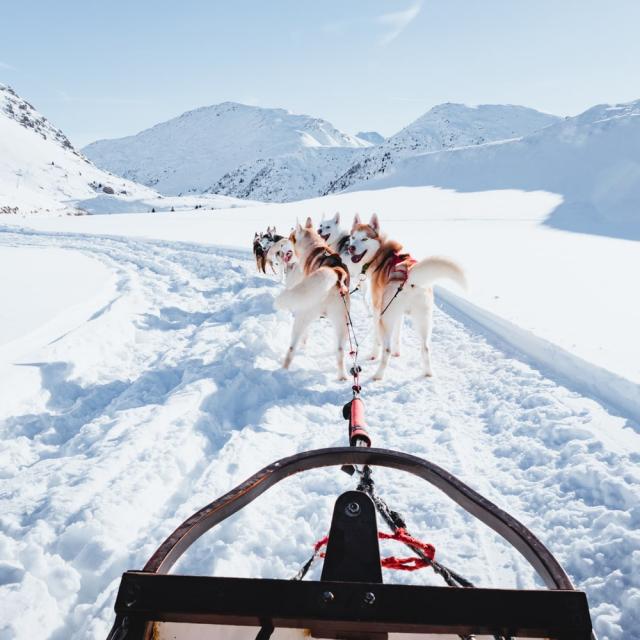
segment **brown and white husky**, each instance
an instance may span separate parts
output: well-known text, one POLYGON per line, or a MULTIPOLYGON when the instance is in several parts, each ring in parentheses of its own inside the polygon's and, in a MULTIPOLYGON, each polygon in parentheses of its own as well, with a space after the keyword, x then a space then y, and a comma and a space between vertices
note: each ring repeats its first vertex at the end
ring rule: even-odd
POLYGON ((284 369, 289 367, 297 348, 309 325, 321 316, 325 316, 332 323, 335 333, 336 362, 339 379, 346 379, 344 360, 344 347, 347 336, 346 313, 349 308, 349 272, 336 252, 332 251, 314 229, 312 221, 308 218, 304 227, 298 223, 290 236, 298 262, 302 277, 300 282, 282 291, 275 300, 276 308, 290 310, 294 315, 291 342, 283 364, 284 369))
POLYGON ((418 262, 405 253, 401 244, 381 234, 378 216, 374 213, 369 223, 364 225, 357 216, 350 234, 349 251, 353 263, 362 265, 371 281, 371 291, 375 328, 375 342, 371 359, 376 359, 382 346, 382 353, 379 366, 374 376, 375 380, 382 380, 391 355, 399 355, 400 337, 404 314, 409 314, 420 339, 425 376, 433 376, 430 354, 430 344, 432 329, 433 301, 433 283, 439 279, 448 278, 466 289, 466 280, 462 268, 451 259, 440 257, 430 257, 418 262))
POLYGON ((318 234, 324 239, 331 249, 337 252, 349 271, 351 282, 352 292, 356 287, 360 290, 365 301, 365 305, 369 310, 369 306, 366 302, 367 298, 367 280, 365 276, 362 272, 363 263, 355 263, 350 260, 349 246, 350 234, 341 228, 340 223, 340 213, 336 212, 332 218, 325 220, 324 215, 318 227, 318 234))
POLYGON ((285 285, 288 289, 301 280, 301 273, 295 253, 293 244, 288 236, 277 241, 269 247, 266 256, 266 262, 285 285))

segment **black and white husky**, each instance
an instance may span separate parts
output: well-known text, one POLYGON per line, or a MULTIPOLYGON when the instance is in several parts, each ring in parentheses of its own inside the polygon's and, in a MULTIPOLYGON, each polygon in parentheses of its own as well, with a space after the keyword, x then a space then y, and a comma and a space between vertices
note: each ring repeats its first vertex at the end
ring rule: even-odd
MULTIPOLYGON (((350 242, 350 232, 343 230, 340 226, 340 213, 336 212, 334 216, 326 221, 324 216, 319 224, 317 232, 329 246, 330 248, 338 254, 349 271, 352 293, 357 290, 361 291, 365 302, 367 299, 367 283, 366 276, 363 272, 363 268, 364 264, 359 264, 352 262, 349 250, 350 242)), ((357 213, 354 222, 359 219, 357 213)))

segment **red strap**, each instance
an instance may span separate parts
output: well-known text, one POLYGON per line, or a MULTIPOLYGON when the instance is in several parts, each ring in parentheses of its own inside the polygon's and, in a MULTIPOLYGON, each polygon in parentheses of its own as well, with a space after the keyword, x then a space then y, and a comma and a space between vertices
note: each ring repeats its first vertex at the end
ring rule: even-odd
POLYGON ((430 562, 417 557, 397 558, 393 556, 381 559, 381 563, 382 567, 390 569, 409 571, 413 571, 427 567, 431 565, 430 562))
POLYGON ((431 560, 433 560, 435 556, 435 547, 429 543, 425 543, 413 537, 403 528, 398 528, 394 534, 388 534, 383 532, 379 532, 378 535, 380 539, 392 539, 400 541, 407 544, 415 549, 419 549, 431 560))
MULTIPOLYGON (((396 540, 407 544, 413 548, 422 551, 428 560, 417 557, 398 558, 394 556, 381 559, 381 566, 390 569, 409 571, 413 571, 430 566, 435 556, 435 547, 428 543, 423 542, 412 536, 404 529, 400 528, 392 534, 382 532, 378 532, 378 538, 384 539, 396 540)), ((328 543, 329 536, 326 536, 314 544, 314 553, 324 558, 325 552, 320 553, 320 549, 328 543)))
POLYGON ((329 537, 330 536, 326 536, 317 542, 316 542, 314 546, 314 552, 318 552, 323 546, 327 544, 329 537))
POLYGON ((410 268, 418 262, 408 254, 398 254, 396 253, 389 262, 387 267, 388 271, 387 271, 389 280, 394 281, 400 281, 404 284, 408 278, 410 268))

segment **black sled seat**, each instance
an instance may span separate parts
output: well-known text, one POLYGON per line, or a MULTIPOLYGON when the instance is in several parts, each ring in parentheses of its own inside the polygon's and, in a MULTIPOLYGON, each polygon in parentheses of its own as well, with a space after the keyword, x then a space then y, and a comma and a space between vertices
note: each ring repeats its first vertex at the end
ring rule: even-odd
POLYGON ((408 638, 414 636, 440 638, 468 638, 472 636, 495 638, 552 638, 560 640, 587 640, 594 637, 585 593, 575 590, 569 578, 552 554, 525 526, 440 467, 415 456, 383 449, 360 447, 340 447, 305 452, 275 462, 188 518, 161 545, 141 571, 128 571, 123 575, 115 605, 116 620, 107 640, 207 640, 212 637, 227 640, 279 638, 283 640, 306 637, 384 640, 389 637, 408 638), (547 590, 520 590, 396 585, 382 583, 377 527, 374 503, 364 491, 348 491, 337 499, 330 530, 321 580, 315 581, 204 577, 169 575, 171 567, 196 539, 283 479, 297 473, 321 467, 351 465, 387 467, 409 472, 431 483, 477 519, 493 529, 522 554, 546 584, 547 590))

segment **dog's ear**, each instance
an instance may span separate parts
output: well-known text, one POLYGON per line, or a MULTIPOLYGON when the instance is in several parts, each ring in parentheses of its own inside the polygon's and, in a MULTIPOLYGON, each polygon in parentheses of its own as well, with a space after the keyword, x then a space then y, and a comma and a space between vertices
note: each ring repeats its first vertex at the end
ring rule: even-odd
POLYGON ((313 223, 311 217, 308 217, 305 224, 305 228, 310 229, 314 228, 313 227, 313 223))
POLYGON ((352 226, 352 231, 354 230, 357 225, 361 224, 361 219, 359 215, 359 214, 356 213, 354 217, 353 223, 352 226))
POLYGON ((258 238, 259 237, 258 232, 255 232, 254 236, 254 240, 258 238))
POLYGON ((378 233, 380 228, 380 225, 378 217, 376 213, 374 213, 371 218, 369 224, 376 233, 378 233))
POLYGON ((336 224, 338 224, 340 220, 340 213, 338 212, 336 212, 333 218, 333 222, 336 224))

